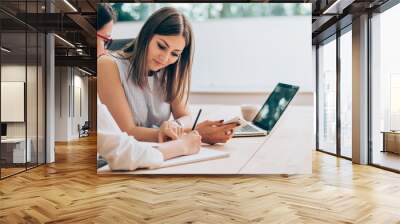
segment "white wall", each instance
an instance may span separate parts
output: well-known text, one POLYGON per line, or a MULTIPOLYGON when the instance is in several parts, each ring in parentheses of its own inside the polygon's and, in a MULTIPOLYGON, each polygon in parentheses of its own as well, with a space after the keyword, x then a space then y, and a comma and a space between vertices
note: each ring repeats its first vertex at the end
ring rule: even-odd
POLYGON ((69 67, 56 67, 55 100, 55 131, 56 129, 55 137, 55 141, 69 141, 78 138, 78 124, 83 125, 88 119, 88 82, 87 77, 83 77, 81 72, 79 70, 69 67), (82 113, 81 114, 77 105, 81 105, 82 113), (79 89, 81 93, 77 93, 79 89))
POLYGON ((56 67, 55 70, 55 141, 68 141, 69 137, 68 132, 69 134, 69 128, 68 120, 70 115, 69 114, 69 89, 70 80, 69 69, 68 67, 56 67))
MULTIPOLYGON (((282 16, 280 17, 248 18, 212 20, 201 22, 192 22, 196 44, 192 80, 192 92, 224 91, 229 92, 270 92, 278 82, 285 82, 300 85, 300 92, 314 92, 315 78, 312 69, 311 20, 310 16, 282 16)), ((115 24, 112 35, 114 39, 132 38, 136 37, 143 23, 125 22, 115 24)))
MULTIPOLYGON (((270 93, 256 93, 226 92, 227 93, 219 92, 192 92, 189 97, 189 104, 209 104, 232 105, 241 105, 245 104, 258 105, 263 105, 270 93)), ((303 92, 296 95, 296 96, 291 103, 291 105, 311 106, 312 108, 314 105, 314 93, 303 92)))
MULTIPOLYGON (((79 134, 77 128, 78 124, 83 125, 85 121, 88 121, 88 79, 87 77, 83 77, 79 75, 74 75, 74 97, 73 95, 74 101, 74 106, 73 110, 76 112, 71 115, 73 115, 73 119, 71 120, 72 124, 71 123, 72 128, 71 133, 74 138, 77 138, 79 134), (80 93, 78 93, 78 90, 80 90, 80 93)), ((75 70, 75 74, 80 71, 75 70)))

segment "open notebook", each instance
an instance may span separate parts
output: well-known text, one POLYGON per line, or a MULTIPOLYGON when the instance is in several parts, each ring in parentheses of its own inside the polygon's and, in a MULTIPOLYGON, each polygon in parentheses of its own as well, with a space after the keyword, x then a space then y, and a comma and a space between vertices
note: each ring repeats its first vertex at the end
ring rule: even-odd
POLYGON ((164 162, 159 168, 167 167, 192 163, 203 161, 227 157, 229 156, 229 153, 223 151, 213 150, 205 148, 200 148, 199 152, 198 153, 193 155, 183 156, 178 157, 165 161, 164 162))
MULTIPOLYGON (((186 156, 182 156, 171 159, 163 162, 163 163, 160 167, 154 168, 156 169, 168 167, 181 165, 198 162, 209 160, 217 159, 227 157, 229 156, 229 153, 224 151, 214 150, 201 147, 198 153, 196 154, 186 156)), ((102 167, 97 170, 99 173, 104 172, 111 171, 108 165, 107 165, 103 167, 102 167)), ((147 143, 150 145, 156 148, 158 143, 147 143)))

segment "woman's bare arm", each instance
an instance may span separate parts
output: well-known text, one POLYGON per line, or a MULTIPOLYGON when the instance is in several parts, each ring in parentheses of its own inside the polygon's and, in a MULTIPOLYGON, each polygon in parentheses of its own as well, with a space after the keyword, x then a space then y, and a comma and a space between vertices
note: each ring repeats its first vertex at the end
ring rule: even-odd
POLYGON ((174 119, 179 121, 178 122, 186 129, 184 130, 190 131, 190 130, 192 123, 191 115, 187 107, 186 102, 187 97, 188 93, 187 92, 181 100, 180 101, 177 97, 171 104, 171 108, 174 119))
POLYGON ((103 56, 98 59, 97 64, 98 79, 97 83, 98 87, 98 92, 100 99, 107 107, 118 125, 123 132, 126 132, 130 135, 134 136, 137 140, 142 141, 158 141, 159 129, 140 127, 136 126, 135 122, 134 117, 130 108, 123 89, 119 74, 119 71, 117 65, 111 57, 112 56, 103 56))

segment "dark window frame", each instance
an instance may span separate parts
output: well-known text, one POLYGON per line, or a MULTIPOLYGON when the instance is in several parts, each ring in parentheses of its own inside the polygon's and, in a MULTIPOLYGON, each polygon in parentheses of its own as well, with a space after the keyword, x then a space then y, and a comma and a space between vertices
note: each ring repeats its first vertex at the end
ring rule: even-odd
MULTIPOLYGON (((25 74, 24 97, 25 95, 24 103, 25 137, 25 164, 24 169, 6 176, 3 176, 1 163, 0 166, 0 180, 2 180, 26 171, 40 166, 46 164, 47 158, 47 154, 46 150, 47 146, 47 115, 46 111, 47 105, 47 84, 46 80, 47 76, 47 33, 43 32, 32 27, 25 23, 23 31, 18 32, 0 31, 0 46, 1 44, 1 37, 3 33, 18 33, 25 36, 25 74), (27 102, 27 80, 28 53, 28 34, 36 34, 36 95, 36 124, 36 136, 32 136, 37 139, 36 156, 36 163, 27 162, 27 151, 28 145, 27 141, 28 137, 27 125, 28 121, 27 102), (44 34, 40 40, 43 45, 40 53, 42 53, 41 57, 44 61, 44 66, 42 70, 42 79, 44 91, 43 105, 42 106, 44 110, 44 116, 42 121, 44 125, 43 140, 44 142, 42 151, 45 154, 40 156, 44 159, 43 163, 39 163, 39 112, 39 78, 38 80, 39 70, 38 68, 39 64, 39 34, 44 34)), ((0 82, 1 78, 2 57, 0 52, 0 82)), ((43 1, 35 0, 37 13, 39 9, 38 3, 43 1)), ((0 159, 1 157, 1 143, 0 145, 0 159)), ((25 4, 25 11, 27 11, 27 5, 25 4)), ((26 12, 24 16, 27 16, 26 12)), ((24 3, 27 3, 25 0, 24 3)), ((1 111, 1 104, 0 109, 1 111)), ((47 6, 46 9, 47 12, 47 6)))
POLYGON ((345 34, 352 31, 352 22, 344 27, 336 30, 336 32, 322 40, 316 45, 316 69, 316 128, 316 150, 321 152, 351 161, 352 158, 342 155, 341 150, 341 127, 340 106, 341 102, 340 95, 341 74, 340 55, 340 42, 341 42, 340 38, 345 34), (320 46, 331 42, 332 41, 336 41, 336 92, 336 153, 329 152, 319 147, 319 121, 320 123, 319 116, 319 109, 320 105, 319 100, 319 86, 320 82, 319 77, 319 50, 320 46))

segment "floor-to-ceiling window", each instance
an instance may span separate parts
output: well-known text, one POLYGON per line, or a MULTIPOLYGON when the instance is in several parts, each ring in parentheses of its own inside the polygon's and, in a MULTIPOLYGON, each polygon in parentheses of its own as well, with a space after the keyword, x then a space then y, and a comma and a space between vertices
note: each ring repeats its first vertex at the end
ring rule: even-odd
POLYGON ((371 97, 370 101, 371 107, 371 131, 372 148, 370 156, 372 164, 400 171, 400 65, 399 61, 400 55, 400 34, 398 24, 400 20, 400 3, 387 10, 373 15, 371 19, 371 48, 372 67, 371 72, 371 97))
POLYGON ((344 157, 351 158, 352 156, 352 38, 351 25, 343 31, 340 37, 340 61, 339 59, 340 67, 340 130, 340 155, 344 157))
POLYGON ((318 116, 318 149, 327 152, 336 154, 336 91, 336 76, 337 78, 336 69, 336 41, 335 37, 333 37, 324 43, 320 44, 317 50, 318 60, 318 91, 318 106, 317 110, 318 116))
POLYGON ((2 137, 0 147, 0 178, 4 178, 37 166, 45 162, 45 71, 44 67, 45 63, 45 37, 43 33, 32 25, 37 18, 33 15, 45 10, 44 5, 44 1, 9 1, 5 0, 0 2, 0 39, 1 55, 0 59, 1 73, 0 72, 1 90, 1 127, 2 137))
POLYGON ((336 33, 318 44, 317 57, 317 103, 318 128, 317 130, 318 150, 346 158, 351 159, 352 155, 352 25, 350 24, 335 32, 336 33))

